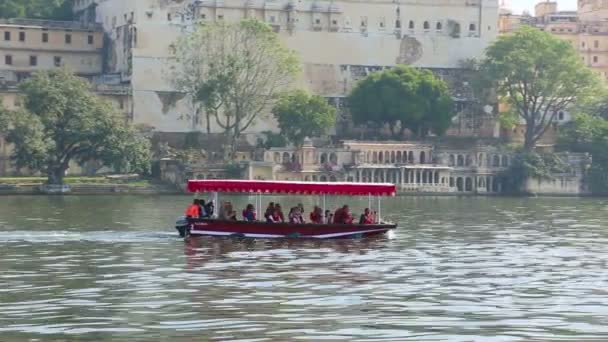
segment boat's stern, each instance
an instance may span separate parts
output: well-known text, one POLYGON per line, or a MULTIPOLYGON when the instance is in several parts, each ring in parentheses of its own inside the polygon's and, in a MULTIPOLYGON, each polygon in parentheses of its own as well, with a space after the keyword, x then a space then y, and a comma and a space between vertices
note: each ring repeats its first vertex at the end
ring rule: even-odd
POLYGON ((191 227, 190 223, 186 217, 182 216, 177 219, 175 225, 176 230, 179 232, 180 237, 186 237, 190 232, 191 227))

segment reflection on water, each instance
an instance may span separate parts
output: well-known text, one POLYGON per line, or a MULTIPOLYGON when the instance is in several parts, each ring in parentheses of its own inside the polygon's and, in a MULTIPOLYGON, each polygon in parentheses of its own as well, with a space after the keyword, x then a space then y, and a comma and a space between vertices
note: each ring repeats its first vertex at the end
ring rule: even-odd
MULTIPOLYGON (((333 241, 194 239, 185 242, 177 237, 171 223, 182 210, 187 197, 22 197, 0 199, 0 341, 140 341, 163 340, 189 341, 210 340, 277 341, 299 340, 414 341, 450 340, 455 341, 608 341, 608 276, 605 271, 608 258, 608 201, 588 199, 398 198, 387 201, 384 212, 402 225, 393 238, 333 241)), ((360 210, 366 201, 353 205, 360 210)))

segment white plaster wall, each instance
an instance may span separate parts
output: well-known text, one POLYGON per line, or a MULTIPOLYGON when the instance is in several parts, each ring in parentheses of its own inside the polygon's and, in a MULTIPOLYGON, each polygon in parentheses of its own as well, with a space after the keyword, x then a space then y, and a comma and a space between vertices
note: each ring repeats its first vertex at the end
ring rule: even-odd
MULTIPOLYGON (((272 16, 281 27, 279 34, 287 46, 299 53, 303 66, 298 86, 328 97, 343 96, 356 84, 347 66, 391 66, 397 64, 404 51, 408 55, 413 44, 415 52, 406 59, 411 65, 436 68, 456 68, 463 59, 480 57, 487 46, 497 36, 498 0, 482 0, 483 7, 475 6, 476 0, 418 0, 404 1, 399 5, 391 1, 348 1, 318 2, 304 1, 297 3, 296 28, 291 33, 287 28, 287 11, 263 10, 264 6, 278 9, 287 7, 288 0, 264 3, 260 0, 247 2, 251 9, 246 11, 246 0, 225 0, 222 8, 202 7, 200 13, 205 15, 205 20, 240 20, 246 16, 269 20, 272 16), (454 38, 449 35, 449 20, 461 24, 461 38, 454 38), (404 46, 402 39, 394 33, 398 7, 401 24, 401 31, 408 43, 404 46), (442 22, 443 30, 439 33, 435 28, 437 22, 442 22), (329 28, 334 19, 337 23, 336 33, 329 28), (314 26, 316 18, 320 20, 321 26, 318 32, 314 26), (428 21, 431 29, 423 30, 423 21, 428 21), (409 29, 409 20, 416 22, 414 30, 409 29), (360 21, 366 22, 365 32, 361 32, 360 21), (469 31, 469 24, 474 24, 477 31, 469 31), (323 12, 312 12, 313 5, 323 12), (330 4, 335 12, 328 15, 330 4)), ((123 45, 125 40, 117 38, 116 30, 118 26, 127 24, 132 12, 134 26, 137 30, 137 43, 132 51, 132 81, 135 122, 148 124, 160 131, 181 132, 204 128, 204 122, 198 124, 184 118, 192 112, 187 100, 165 111, 156 92, 173 90, 166 73, 169 55, 169 46, 191 22, 180 20, 184 5, 192 1, 150 0, 101 0, 98 9, 98 19, 115 42, 114 51, 117 60, 116 71, 127 72, 128 52, 123 45)), ((266 130, 277 130, 273 121, 262 117, 248 132, 256 133, 266 130)), ((216 133, 219 129, 214 125, 212 129, 216 133)))
POLYGON ((539 194, 582 194, 581 181, 578 177, 557 177, 554 179, 544 179, 532 178, 527 180, 526 189, 529 192, 539 194))

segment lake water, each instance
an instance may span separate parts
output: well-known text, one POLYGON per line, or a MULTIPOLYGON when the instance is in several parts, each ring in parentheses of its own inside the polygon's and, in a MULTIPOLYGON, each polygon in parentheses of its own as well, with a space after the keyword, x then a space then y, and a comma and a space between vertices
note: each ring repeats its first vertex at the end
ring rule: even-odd
MULTIPOLYGON (((599 199, 404 197, 385 200, 384 216, 401 224, 395 235, 371 240, 319 241, 237 241, 207 238, 185 242, 178 238, 172 225, 191 197, 97 197, 0 197, 0 341, 263 341, 608 341, 608 200, 599 199)), ((367 205, 367 199, 355 199, 353 206, 359 210, 367 205)), ((287 206, 297 203, 291 198, 273 198, 287 206)), ((309 209, 316 199, 308 198, 303 204, 309 209)), ((334 206, 346 200, 334 199, 334 206)))

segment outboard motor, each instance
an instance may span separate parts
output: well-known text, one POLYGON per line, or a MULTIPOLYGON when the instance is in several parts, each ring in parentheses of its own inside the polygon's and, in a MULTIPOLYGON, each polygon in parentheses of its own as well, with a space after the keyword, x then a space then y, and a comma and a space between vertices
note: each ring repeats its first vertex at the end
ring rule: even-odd
POLYGON ((175 226, 176 230, 179 232, 180 237, 184 238, 185 237, 189 235, 190 235, 190 224, 188 220, 185 216, 182 216, 177 219, 175 226))

